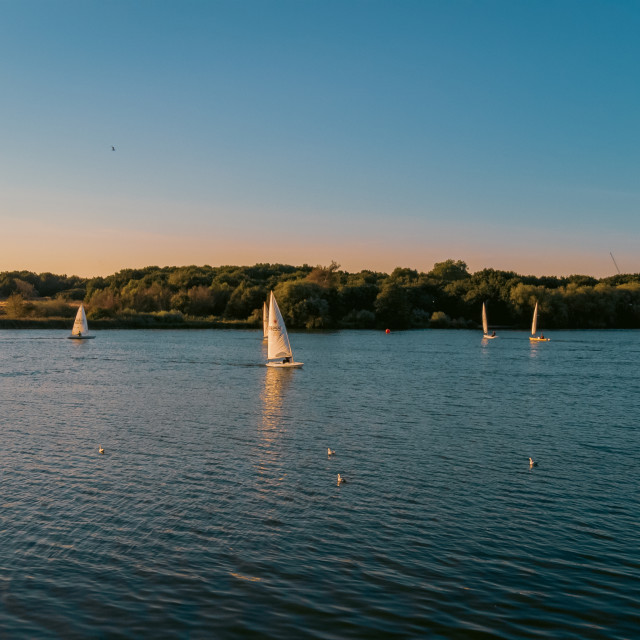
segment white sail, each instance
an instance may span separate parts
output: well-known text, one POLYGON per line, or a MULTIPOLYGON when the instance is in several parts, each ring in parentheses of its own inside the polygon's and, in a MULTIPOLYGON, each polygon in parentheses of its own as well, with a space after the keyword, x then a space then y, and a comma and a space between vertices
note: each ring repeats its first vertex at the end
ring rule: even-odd
POLYGON ((86 336, 88 333, 88 327, 87 320, 83 305, 80 305, 77 313, 75 319, 71 334, 73 336, 86 336))
POLYGON ((292 352, 286 328, 275 298, 272 291, 270 297, 268 321, 268 342, 267 357, 269 360, 279 358, 293 358, 292 352))
POLYGON ((485 303, 483 303, 482 308, 482 321, 483 331, 485 335, 488 334, 488 323, 486 309, 485 303))
POLYGON ((533 316, 531 332, 532 336, 535 336, 537 329, 538 304, 536 301, 533 316))
POLYGON ((267 339, 268 337, 269 332, 268 328, 269 322, 269 317, 268 308, 266 302, 264 302, 263 305, 263 339, 267 339))

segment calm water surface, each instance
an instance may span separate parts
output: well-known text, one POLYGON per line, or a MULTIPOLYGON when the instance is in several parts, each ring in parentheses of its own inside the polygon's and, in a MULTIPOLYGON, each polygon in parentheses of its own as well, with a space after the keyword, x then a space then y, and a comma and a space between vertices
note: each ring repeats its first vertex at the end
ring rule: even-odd
POLYGON ((428 330, 398 333, 348 332, 291 335, 297 359, 305 361, 304 369, 284 371, 264 368, 265 349, 256 331, 109 331, 88 342, 69 341, 60 331, 0 331, 0 637, 15 638, 511 638, 635 638, 640 632, 640 577, 638 447, 640 332, 555 332, 550 343, 530 344, 525 333, 506 333, 484 345, 477 332, 428 330), (349 481, 337 487, 338 472, 349 481), (338 453, 328 459, 328 445, 338 453))

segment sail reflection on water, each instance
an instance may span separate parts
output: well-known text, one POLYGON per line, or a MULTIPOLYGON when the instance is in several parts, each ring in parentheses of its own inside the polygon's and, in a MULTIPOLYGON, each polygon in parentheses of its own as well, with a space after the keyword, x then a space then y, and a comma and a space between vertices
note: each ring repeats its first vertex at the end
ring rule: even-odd
POLYGON ((286 432, 286 421, 285 410, 287 390, 291 382, 292 377, 285 372, 267 367, 265 371, 264 386, 261 394, 262 412, 261 419, 258 426, 259 433, 257 458, 258 457, 257 469, 262 481, 267 483, 267 486, 282 480, 282 472, 281 453, 282 437, 286 432))
POLYGON ((260 428, 263 433, 267 433, 282 430, 282 425, 283 409, 287 390, 293 377, 287 374, 283 375, 280 371, 267 368, 265 372, 264 388, 261 395, 262 405, 262 419, 260 428))

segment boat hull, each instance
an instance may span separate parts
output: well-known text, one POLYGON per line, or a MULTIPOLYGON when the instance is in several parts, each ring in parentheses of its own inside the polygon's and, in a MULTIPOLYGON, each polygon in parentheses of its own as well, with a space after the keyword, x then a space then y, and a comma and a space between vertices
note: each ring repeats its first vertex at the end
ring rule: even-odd
POLYGON ((72 336, 67 336, 68 339, 77 340, 86 340, 93 339, 96 337, 94 336, 80 336, 70 335, 72 336))
POLYGON ((529 337, 529 340, 533 342, 543 342, 550 341, 550 339, 548 338, 541 338, 529 337))
POLYGON ((484 334, 483 339, 494 339, 498 337, 498 336, 485 335, 484 334))
POLYGON ((278 368, 301 368, 304 364, 300 362, 291 362, 287 363, 277 362, 267 362, 266 365, 267 367, 278 368))

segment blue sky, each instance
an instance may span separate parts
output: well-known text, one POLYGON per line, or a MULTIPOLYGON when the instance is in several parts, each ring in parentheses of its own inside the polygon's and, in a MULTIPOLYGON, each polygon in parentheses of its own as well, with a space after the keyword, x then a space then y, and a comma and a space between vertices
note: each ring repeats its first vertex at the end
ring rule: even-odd
POLYGON ((0 61, 2 145, 0 152, 0 270, 25 269, 84 275, 108 274, 124 267, 185 264, 252 264, 256 262, 327 264, 333 259, 349 270, 372 269, 388 271, 399 265, 428 271, 435 262, 450 258, 465 260, 472 271, 491 267, 538 275, 584 273, 603 277, 615 272, 609 250, 624 272, 640 272, 640 82, 640 2, 401 1, 296 0, 286 1, 114 1, 0 0, 0 61))

